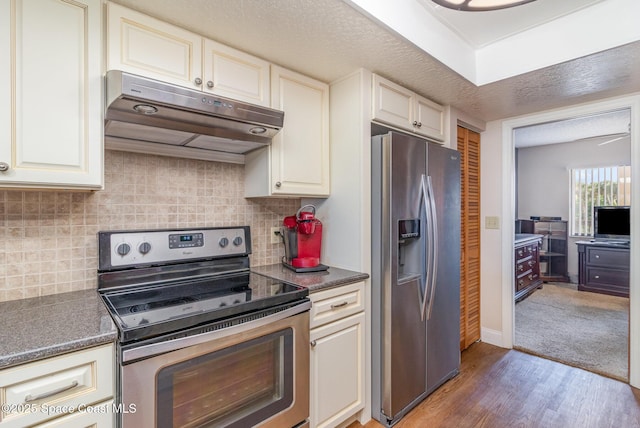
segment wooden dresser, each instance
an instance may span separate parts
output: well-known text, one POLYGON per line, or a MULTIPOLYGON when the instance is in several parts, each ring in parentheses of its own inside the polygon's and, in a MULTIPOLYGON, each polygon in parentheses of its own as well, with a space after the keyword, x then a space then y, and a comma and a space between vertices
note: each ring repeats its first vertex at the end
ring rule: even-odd
POLYGON ((540 274, 540 263, 539 259, 543 236, 536 234, 516 234, 514 243, 515 279, 514 285, 515 287, 515 301, 522 300, 536 289, 541 287, 542 281, 540 274))
POLYGON ((624 297, 629 297, 630 250, 628 245, 624 245, 602 242, 580 241, 576 243, 578 250, 579 272, 579 281, 578 290, 594 292, 624 297))

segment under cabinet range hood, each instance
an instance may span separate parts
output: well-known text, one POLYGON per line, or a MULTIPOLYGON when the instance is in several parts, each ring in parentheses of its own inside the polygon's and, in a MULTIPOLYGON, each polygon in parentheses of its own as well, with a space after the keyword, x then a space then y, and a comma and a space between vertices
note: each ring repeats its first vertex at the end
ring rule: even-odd
POLYGON ((244 163, 244 154, 270 144, 273 137, 283 126, 284 112, 218 96, 111 69, 106 74, 105 143, 107 148, 127 151, 238 163, 244 163))

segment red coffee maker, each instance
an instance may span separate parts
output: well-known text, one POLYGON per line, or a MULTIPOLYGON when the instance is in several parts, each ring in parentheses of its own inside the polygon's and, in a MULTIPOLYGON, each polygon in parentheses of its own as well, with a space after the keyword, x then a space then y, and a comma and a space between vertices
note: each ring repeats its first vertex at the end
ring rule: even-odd
POLYGON ((299 209, 295 216, 288 216, 284 218, 281 233, 284 241, 285 251, 285 256, 283 260, 283 265, 297 272, 312 272, 326 270, 327 266, 320 264, 321 247, 322 239, 322 223, 315 216, 315 206, 311 205, 305 205, 299 209))

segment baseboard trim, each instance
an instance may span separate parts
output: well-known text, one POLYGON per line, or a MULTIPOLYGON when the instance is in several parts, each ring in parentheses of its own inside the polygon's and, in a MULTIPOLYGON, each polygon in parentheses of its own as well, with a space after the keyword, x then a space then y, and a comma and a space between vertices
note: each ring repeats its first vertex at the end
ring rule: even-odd
POLYGON ((501 331, 486 328, 482 327, 481 330, 481 338, 482 342, 490 344, 496 346, 503 347, 504 349, 503 335, 501 331))

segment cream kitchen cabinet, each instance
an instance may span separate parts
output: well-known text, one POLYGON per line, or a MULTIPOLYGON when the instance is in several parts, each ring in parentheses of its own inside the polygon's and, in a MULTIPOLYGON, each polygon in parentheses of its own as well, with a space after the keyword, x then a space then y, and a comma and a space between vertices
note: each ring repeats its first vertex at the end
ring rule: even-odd
POLYGON ((364 283, 359 282, 341 287, 311 293, 312 307, 311 311, 310 332, 311 357, 310 362, 310 427, 334 427, 350 419, 365 407, 365 361, 364 348, 365 344, 364 283))
POLYGON ((115 414, 113 406, 115 367, 113 344, 108 344, 5 369, 0 371, 0 428, 13 428, 29 426, 56 427, 80 427, 93 426, 109 428, 115 425, 115 414))
POLYGON ((271 67, 271 107, 284 111, 284 127, 274 138, 269 147, 248 153, 245 157, 245 197, 289 196, 328 197, 330 192, 329 157, 329 88, 327 84, 289 70, 276 66, 271 67))
POLYGON ((443 107, 378 75, 373 75, 373 95, 372 116, 373 120, 421 135, 437 141, 444 141, 444 111, 443 107))
POLYGON ((0 187, 30 188, 92 189, 101 187, 103 182, 102 49, 102 5, 100 0, 16 0, 0 2, 0 187))
POLYGON ((199 35, 113 3, 108 3, 107 34, 107 70, 121 70, 185 87, 202 90, 206 92, 255 104, 269 106, 270 100, 270 87, 269 62, 205 38, 199 35))

